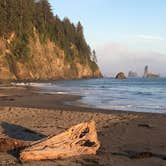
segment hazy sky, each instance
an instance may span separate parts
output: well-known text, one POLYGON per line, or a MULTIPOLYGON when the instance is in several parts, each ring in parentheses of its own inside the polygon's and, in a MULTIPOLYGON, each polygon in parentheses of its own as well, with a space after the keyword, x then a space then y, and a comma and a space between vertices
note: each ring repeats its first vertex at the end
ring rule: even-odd
POLYGON ((127 74, 129 70, 137 71, 140 74, 142 74, 145 65, 149 65, 150 70, 154 73, 158 74, 159 72, 162 76, 166 76, 166 0, 69 0, 48 0, 51 4, 54 13, 59 15, 61 19, 67 16, 72 22, 76 23, 80 20, 83 25, 86 39, 90 46, 96 50, 98 59, 98 63, 103 73, 108 76, 112 76, 119 71, 123 71, 127 74))

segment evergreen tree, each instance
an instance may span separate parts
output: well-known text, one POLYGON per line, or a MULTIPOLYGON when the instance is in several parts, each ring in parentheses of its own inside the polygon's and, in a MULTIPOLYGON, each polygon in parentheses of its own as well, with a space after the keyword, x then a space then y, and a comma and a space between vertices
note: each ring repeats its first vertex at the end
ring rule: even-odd
POLYGON ((29 38, 33 33, 33 28, 35 27, 39 35, 42 42, 44 42, 48 39, 54 42, 61 48, 65 51, 65 55, 67 59, 72 61, 74 57, 74 53, 71 46, 75 45, 77 49, 79 58, 81 63, 84 63, 90 60, 90 56, 94 56, 93 57, 94 62, 96 62, 95 54, 94 51, 91 55, 91 50, 84 37, 83 28, 82 24, 80 22, 75 26, 68 18, 64 18, 62 21, 58 16, 54 16, 49 3, 47 0, 0 0, 0 36, 7 38, 11 35, 12 32, 15 32, 16 36, 10 46, 13 56, 18 57, 23 57, 28 55, 28 44, 29 38))
POLYGON ((96 51, 94 50, 93 49, 91 56, 91 60, 96 63, 97 63, 96 51))

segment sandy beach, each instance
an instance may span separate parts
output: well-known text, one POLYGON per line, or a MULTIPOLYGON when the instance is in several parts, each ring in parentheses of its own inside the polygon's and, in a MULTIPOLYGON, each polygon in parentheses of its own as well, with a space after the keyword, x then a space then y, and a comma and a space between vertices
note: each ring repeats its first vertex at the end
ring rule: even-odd
POLYGON ((0 165, 32 165, 36 166, 38 165, 43 166, 47 165, 60 166, 162 166, 166 165, 166 115, 164 114, 140 113, 89 108, 85 108, 77 106, 65 105, 64 101, 73 101, 80 98, 80 96, 64 95, 54 95, 37 93, 39 89, 30 87, 21 87, 2 85, 0 87, 0 133, 9 137, 27 141, 35 141, 53 134, 57 134, 62 132, 74 125, 84 121, 95 120, 97 130, 98 138, 101 143, 101 147, 100 148, 95 156, 83 156, 66 159, 45 161, 37 161, 21 162, 19 161, 17 151, 4 152, 0 152, 0 165))

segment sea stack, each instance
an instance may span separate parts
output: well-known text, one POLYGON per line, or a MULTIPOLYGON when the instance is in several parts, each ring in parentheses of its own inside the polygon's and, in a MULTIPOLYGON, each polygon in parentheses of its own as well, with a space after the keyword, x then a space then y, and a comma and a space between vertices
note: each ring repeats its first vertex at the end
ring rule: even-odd
POLYGON ((148 65, 146 65, 144 70, 144 74, 143 78, 159 78, 160 76, 156 74, 150 73, 148 67, 148 65))
POLYGON ((119 72, 116 76, 115 78, 118 79, 126 79, 126 77, 124 73, 123 72, 119 72))
POLYGON ((130 71, 129 70, 128 77, 130 78, 134 78, 138 77, 138 74, 136 72, 130 71))

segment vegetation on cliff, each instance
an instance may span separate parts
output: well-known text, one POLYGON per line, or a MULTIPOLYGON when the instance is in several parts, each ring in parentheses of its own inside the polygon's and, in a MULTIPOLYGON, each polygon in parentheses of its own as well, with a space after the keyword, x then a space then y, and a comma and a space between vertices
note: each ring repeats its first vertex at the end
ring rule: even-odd
MULTIPOLYGON (((87 62, 93 73, 94 72, 99 69, 96 63, 96 58, 95 51, 91 51, 91 50, 84 37, 83 28, 80 22, 75 25, 67 18, 60 20, 58 16, 54 16, 52 11, 50 5, 47 0, 0 0, 0 37, 3 41, 6 40, 6 49, 10 50, 5 52, 6 58, 10 63, 14 61, 23 61, 27 63, 31 61, 31 57, 32 51, 29 45, 31 39, 36 40, 36 33, 39 37, 40 43, 45 44, 50 41, 60 48, 60 49, 64 51, 64 61, 70 64, 70 65, 73 70, 77 70, 75 65, 76 59, 82 65, 87 65, 87 62)), ((1 55, 3 52, 2 48, 0 48, 1 55)))

